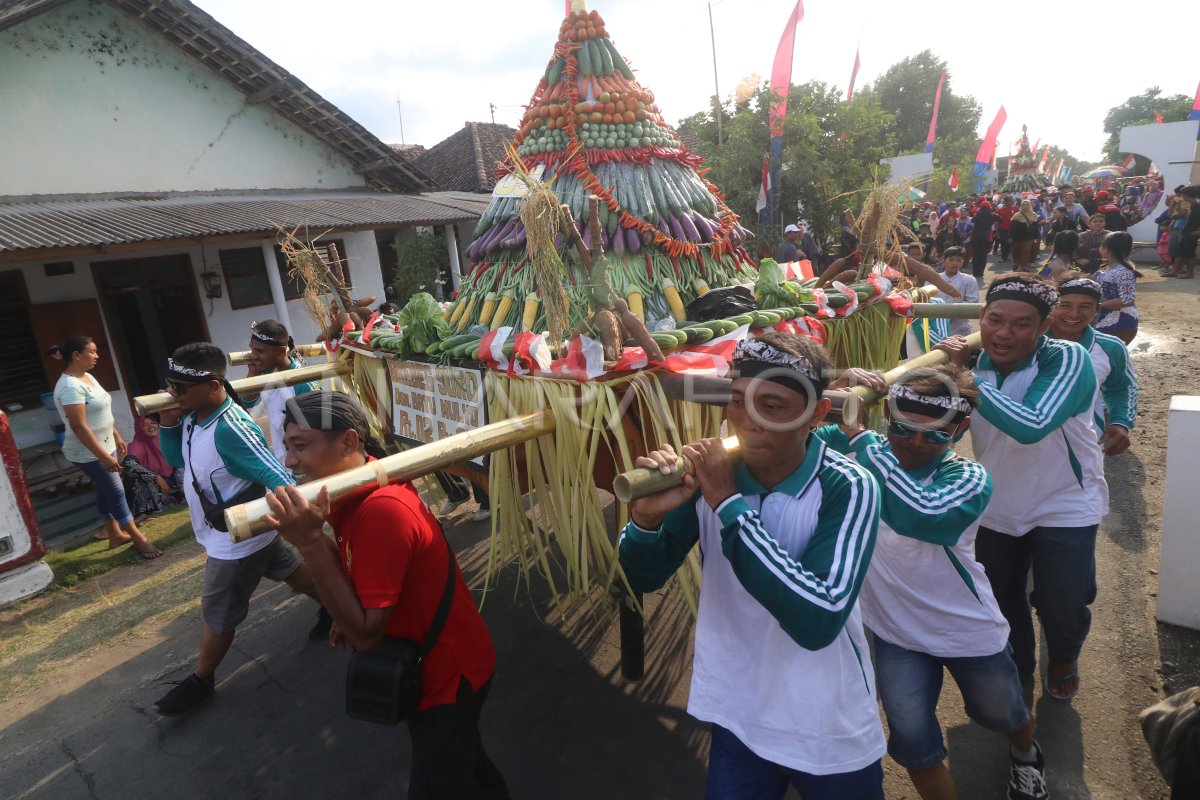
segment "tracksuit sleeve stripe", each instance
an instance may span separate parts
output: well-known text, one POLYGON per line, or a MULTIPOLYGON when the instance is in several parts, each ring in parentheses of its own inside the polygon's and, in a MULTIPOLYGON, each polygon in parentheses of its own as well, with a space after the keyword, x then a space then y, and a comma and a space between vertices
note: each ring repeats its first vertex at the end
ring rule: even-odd
POLYGON ((1080 346, 1066 343, 1053 343, 1039 352, 1039 373, 1027 391, 1024 402, 1014 401, 988 382, 980 382, 979 413, 1000 430, 1023 444, 1036 443, 1058 428, 1070 417, 1090 408, 1096 389, 1096 379, 1089 358, 1080 346), (1066 346, 1056 347, 1052 344, 1062 344, 1066 346))
POLYGON ((232 411, 226 413, 218 423, 217 436, 226 440, 219 449, 230 473, 244 480, 262 484, 271 489, 295 483, 294 477, 278 460, 274 453, 268 449, 256 425, 232 411), (221 436, 227 430, 232 436, 221 436))
POLYGON ((826 646, 840 634, 857 598, 873 550, 879 515, 879 491, 873 479, 858 467, 835 455, 824 463, 821 476, 822 500, 817 526, 799 562, 795 560, 763 526, 762 519, 742 498, 727 505, 721 515, 723 552, 743 587, 765 607, 799 646, 815 650, 826 646))

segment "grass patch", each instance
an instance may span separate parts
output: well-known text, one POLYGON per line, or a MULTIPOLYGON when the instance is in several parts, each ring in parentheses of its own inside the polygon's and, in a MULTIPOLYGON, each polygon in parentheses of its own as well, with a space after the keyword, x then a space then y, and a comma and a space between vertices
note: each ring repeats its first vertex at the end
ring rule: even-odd
MULTIPOLYGON (((144 561, 132 546, 126 546, 113 550, 107 550, 107 541, 89 539, 81 546, 66 550, 50 550, 44 559, 54 572, 54 588, 74 588, 87 579, 101 575, 119 567, 144 561)), ((139 526, 148 539, 163 552, 181 542, 192 540, 193 534, 187 507, 178 505, 170 508, 160 517, 150 520, 139 526)))

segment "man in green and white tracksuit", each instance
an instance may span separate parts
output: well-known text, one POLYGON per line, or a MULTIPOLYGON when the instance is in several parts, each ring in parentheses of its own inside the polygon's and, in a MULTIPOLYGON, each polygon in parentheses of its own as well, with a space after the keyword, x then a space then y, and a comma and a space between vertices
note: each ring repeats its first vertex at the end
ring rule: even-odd
POLYGON ((889 729, 888 752, 907 770, 922 800, 952 800, 958 793, 945 761, 948 754, 936 713, 945 669, 949 671, 959 688, 968 716, 984 727, 1010 739, 1010 779, 1006 790, 1009 800, 1043 800, 1047 798, 1042 751, 1034 740, 1035 724, 1024 702, 1021 682, 1007 642, 1010 629, 995 600, 983 567, 975 560, 974 543, 979 522, 992 494, 992 482, 981 464, 955 455, 951 447, 967 430, 978 394, 970 372, 960 366, 944 366, 913 370, 888 390, 886 438, 857 425, 825 426, 814 433, 838 451, 851 454, 877 480, 882 492, 882 511, 876 547, 859 602, 864 624, 873 634, 876 678, 889 729))
MULTIPOLYGON (((294 355, 294 343, 285 326, 274 319, 252 323, 249 346, 250 360, 247 377, 262 375, 301 368, 302 364, 294 355)), ((290 398, 321 388, 318 381, 263 390, 259 395, 245 395, 246 409, 262 408, 267 418, 271 448, 282 464, 286 459, 286 450, 284 446, 284 410, 287 402, 290 398)))
POLYGON ((236 628, 248 615, 250 598, 263 577, 286 582, 296 590, 316 597, 315 587, 307 569, 274 531, 240 542, 233 542, 222 521, 221 508, 265 495, 265 490, 293 484, 293 477, 268 448, 259 428, 237 402, 224 376, 225 354, 210 343, 193 343, 177 349, 168 362, 168 388, 180 408, 161 412, 160 443, 168 463, 183 471, 183 487, 196 539, 207 553, 201 608, 204 627, 195 671, 155 703, 164 716, 181 715, 213 694, 215 671, 232 645, 236 628))
POLYGON ((1057 339, 1078 342, 1090 353, 1099 388, 1094 405, 1094 417, 1097 430, 1102 432, 1100 444, 1105 456, 1117 455, 1128 448, 1137 413, 1138 383, 1127 347, 1123 341, 1112 335, 1097 332, 1092 325, 1099 312, 1102 290, 1099 283, 1087 277, 1066 277, 1058 284, 1059 302, 1051 314, 1051 335, 1057 339))
MULTIPOLYGON (((972 430, 973 452, 992 477, 995 492, 981 519, 975 554, 984 566, 1002 612, 1009 623, 1013 655, 1025 683, 1031 685, 1038 661, 1030 604, 1037 609, 1047 646, 1049 666, 1045 678, 1046 694, 1063 701, 1073 698, 1079 688, 1078 659, 1091 625, 1090 604, 1095 600, 1095 540, 1099 523, 1108 509, 1108 492, 1093 411, 1098 382, 1089 354, 1079 343, 1047 338, 1050 313, 1059 300, 1053 284, 1024 272, 997 276, 988 291, 980 323, 983 346, 973 373, 981 393, 972 430), (1031 595, 1026 588, 1031 569, 1035 586, 1031 595)), ((953 362, 967 366, 971 356, 962 338, 952 337, 936 347, 950 351, 953 362)))
MULTIPOLYGON (((884 742, 875 697, 873 673, 856 602, 871 557, 879 516, 879 488, 863 469, 810 435, 811 420, 823 417, 830 403, 820 395, 827 384, 828 358, 818 344, 794 335, 774 332, 737 345, 727 418, 740 441, 742 462, 734 467, 718 439, 702 440, 682 448, 694 469, 681 486, 635 501, 620 543, 620 561, 635 591, 653 591, 664 584, 698 543, 702 553, 703 586, 699 601, 689 713, 712 724, 707 793, 708 800, 781 799, 791 783, 805 800, 881 800, 884 742)), ((637 465, 669 471, 677 461, 673 449, 666 445, 637 461, 637 465)))

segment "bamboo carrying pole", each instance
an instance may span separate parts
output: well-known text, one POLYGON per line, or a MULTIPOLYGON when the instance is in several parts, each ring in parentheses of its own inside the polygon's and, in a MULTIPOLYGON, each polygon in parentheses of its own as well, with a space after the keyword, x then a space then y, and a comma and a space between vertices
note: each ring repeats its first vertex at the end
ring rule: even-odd
MULTIPOLYGON (((674 471, 665 475, 656 469, 639 468, 620 474, 614 479, 613 492, 619 501, 627 503, 681 485, 683 474, 690 471, 690 465, 685 458, 680 458, 674 471)), ((948 356, 944 351, 934 350, 905 362, 884 373, 885 382, 890 387, 911 370, 946 363, 948 356)), ((859 385, 846 392, 842 412, 844 419, 857 419, 860 405, 878 400, 883 395, 867 387, 859 385)), ((976 332, 967 337, 967 344, 973 352, 981 347, 980 333, 976 332)), ((724 447, 737 455, 738 443, 735 436, 721 440, 724 447)))
MULTIPOLYGON (((324 345, 319 343, 296 345, 294 349, 297 355, 308 358, 322 355, 325 351, 324 345)), ((250 351, 236 351, 229 353, 228 358, 230 366, 242 366, 249 363, 251 354, 250 351)))
MULTIPOLYGON (((305 483, 298 487, 307 501, 314 502, 323 488, 328 488, 331 501, 373 483, 382 486, 393 480, 410 480, 493 451, 511 447, 555 430, 555 418, 550 410, 542 410, 461 432, 437 441, 386 457, 326 478, 305 483)), ((271 530, 262 519, 269 511, 265 498, 226 509, 225 518, 232 541, 237 542, 271 530)))
MULTIPOLYGON (((347 358, 338 361, 276 372, 233 381, 229 383, 238 393, 255 394, 267 389, 277 388, 349 374, 352 368, 351 363, 347 358)), ((176 408, 177 404, 176 398, 165 392, 135 397, 134 404, 136 413, 141 416, 176 408)))

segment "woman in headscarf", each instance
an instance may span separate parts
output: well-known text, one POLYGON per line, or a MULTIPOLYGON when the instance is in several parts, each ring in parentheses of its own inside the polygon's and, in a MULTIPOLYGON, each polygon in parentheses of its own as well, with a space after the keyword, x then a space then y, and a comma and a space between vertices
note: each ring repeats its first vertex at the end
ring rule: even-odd
POLYGON ((152 417, 144 416, 135 420, 135 435, 133 441, 129 443, 126 455, 122 460, 122 478, 131 510, 137 516, 156 513, 178 502, 182 492, 177 471, 168 464, 158 444, 158 421, 152 417))
POLYGON ((1012 217, 1009 231, 1012 247, 1014 266, 1017 271, 1029 271, 1037 252, 1040 239, 1040 220, 1029 199, 1023 199, 1020 204, 1019 210, 1012 217))

